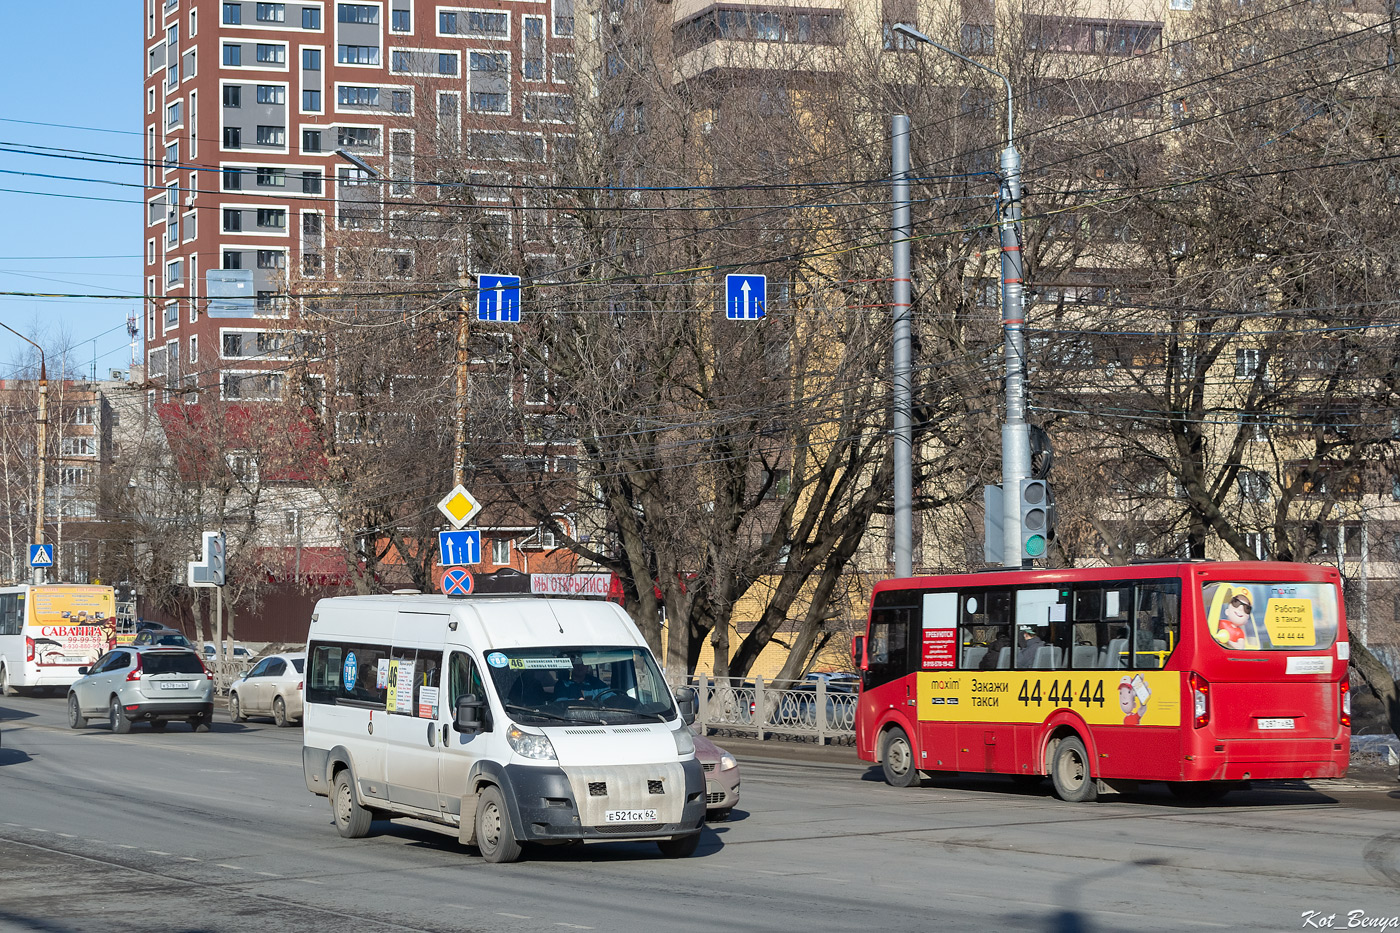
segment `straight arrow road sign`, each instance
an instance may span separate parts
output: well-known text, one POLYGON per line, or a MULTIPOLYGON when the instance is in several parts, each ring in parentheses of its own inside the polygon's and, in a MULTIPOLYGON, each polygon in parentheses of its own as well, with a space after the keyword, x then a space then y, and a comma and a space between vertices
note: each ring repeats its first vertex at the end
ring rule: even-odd
POLYGON ((439 532, 441 564, 446 567, 477 564, 481 561, 480 530, 439 532))
POLYGON ((766 275, 757 275, 729 274, 726 278, 726 317, 730 320, 761 320, 766 314, 766 275))
POLYGON ((520 322, 520 303, 521 279, 517 276, 483 274, 478 276, 478 320, 496 322, 520 322))

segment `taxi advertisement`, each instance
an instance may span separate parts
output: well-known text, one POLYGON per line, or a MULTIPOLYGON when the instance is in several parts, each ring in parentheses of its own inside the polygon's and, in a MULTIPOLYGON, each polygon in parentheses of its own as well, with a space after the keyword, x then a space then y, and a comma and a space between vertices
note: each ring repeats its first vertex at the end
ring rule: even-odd
POLYGON ((1057 709, 1070 709, 1092 725, 1180 726, 1180 673, 1160 671, 1053 671, 993 672, 961 671, 918 674, 917 719, 930 722, 1041 723, 1057 709))

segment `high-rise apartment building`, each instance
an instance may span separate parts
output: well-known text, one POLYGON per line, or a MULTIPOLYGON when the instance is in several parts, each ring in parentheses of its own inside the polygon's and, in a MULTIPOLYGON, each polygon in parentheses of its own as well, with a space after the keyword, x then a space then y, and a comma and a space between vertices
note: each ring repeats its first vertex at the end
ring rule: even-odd
POLYGON ((545 158, 540 98, 568 79, 574 17, 572 0, 488 0, 468 6, 413 0, 278 2, 203 0, 144 0, 146 209, 145 224, 145 349, 150 380, 157 385, 198 389, 185 399, 259 400, 280 395, 279 362, 288 356, 296 308, 284 298, 290 269, 315 275, 326 267, 324 243, 337 229, 365 224, 367 213, 388 214, 394 196, 411 194, 416 135, 431 125, 439 137, 462 140, 468 161, 478 157, 487 168, 502 155, 504 139, 538 137, 537 147, 509 147, 545 158), (336 212, 337 197, 353 188, 357 209, 336 212), (401 179, 400 186, 372 183, 376 177, 401 179))

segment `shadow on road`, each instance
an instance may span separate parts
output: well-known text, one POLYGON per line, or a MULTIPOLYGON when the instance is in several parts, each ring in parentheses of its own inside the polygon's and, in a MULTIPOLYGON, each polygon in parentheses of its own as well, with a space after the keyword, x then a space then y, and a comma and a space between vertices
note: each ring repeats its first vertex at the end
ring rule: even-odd
MULTIPOLYGON (((560 862, 618 862, 640 860, 654 860, 662 858, 654 841, 616 841, 596 840, 586 843, 571 843, 551 844, 525 843, 523 859, 533 861, 560 862)), ((371 825, 369 837, 400 839, 407 846, 471 858, 480 857, 476 847, 461 845, 453 834, 406 822, 376 820, 371 825)), ((722 835, 727 832, 723 823, 712 826, 708 823, 702 828, 699 848, 691 858, 699 858, 717 854, 723 847, 722 835)))
POLYGON ((0 767, 26 763, 33 759, 27 753, 19 749, 13 748, 6 748, 0 747, 0 767))

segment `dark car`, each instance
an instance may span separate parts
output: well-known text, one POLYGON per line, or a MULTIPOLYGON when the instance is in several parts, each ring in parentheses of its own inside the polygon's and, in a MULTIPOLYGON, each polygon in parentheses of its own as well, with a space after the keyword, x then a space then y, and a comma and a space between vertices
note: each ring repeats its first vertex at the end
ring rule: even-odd
POLYGON ((187 637, 178 631, 168 628, 150 628, 137 633, 131 644, 138 646, 159 646, 192 647, 187 637))

